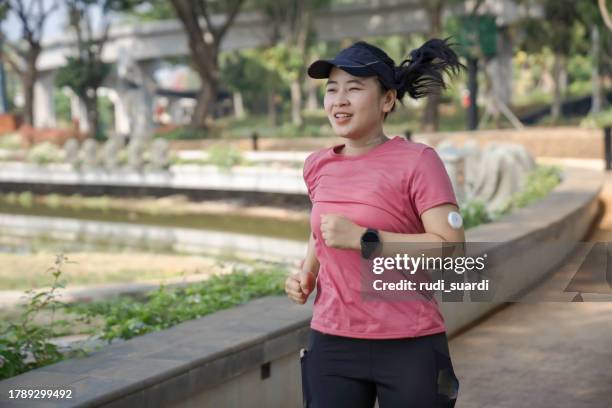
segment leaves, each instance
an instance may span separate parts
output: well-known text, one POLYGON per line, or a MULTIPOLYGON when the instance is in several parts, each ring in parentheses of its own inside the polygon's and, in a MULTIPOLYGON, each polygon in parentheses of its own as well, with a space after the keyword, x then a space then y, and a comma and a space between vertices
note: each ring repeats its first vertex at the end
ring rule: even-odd
POLYGON ((163 286, 148 295, 144 301, 125 297, 111 300, 73 307, 73 311, 87 317, 100 316, 106 321, 100 337, 110 342, 115 338, 129 339, 143 334, 168 328, 181 322, 198 318, 205 315, 243 303, 258 297, 283 293, 283 284, 286 272, 280 269, 257 269, 252 272, 235 271, 230 274, 214 276, 204 282, 177 289, 170 289, 163 286))
POLYGON ((52 321, 48 326, 43 326, 33 323, 37 314, 50 308, 54 309, 62 305, 56 300, 57 290, 62 284, 59 280, 62 274, 61 268, 69 259, 62 254, 58 254, 52 267, 48 270, 54 278, 51 289, 36 293, 32 290, 26 291, 29 301, 26 305, 22 314, 14 321, 3 322, 0 326, 0 379, 8 378, 33 369, 57 362, 65 358, 55 345, 48 341, 55 336, 58 328, 66 326, 67 321, 52 321))
POLYGON ((96 89, 101 86, 104 80, 110 72, 111 68, 111 64, 105 63, 98 61, 85 61, 76 57, 67 57, 67 61, 65 65, 58 70, 55 81, 58 87, 68 87, 82 98, 86 97, 88 90, 92 89, 96 89))

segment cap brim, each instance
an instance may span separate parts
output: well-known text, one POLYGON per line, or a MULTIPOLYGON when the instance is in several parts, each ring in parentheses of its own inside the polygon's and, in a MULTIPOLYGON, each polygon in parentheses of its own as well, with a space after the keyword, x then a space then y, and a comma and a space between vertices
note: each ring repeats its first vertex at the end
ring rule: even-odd
POLYGON ((310 65, 307 71, 308 75, 312 78, 319 79, 328 78, 333 67, 335 66, 355 76, 375 76, 376 72, 371 69, 367 66, 353 61, 341 59, 334 59, 332 60, 317 60, 310 65))

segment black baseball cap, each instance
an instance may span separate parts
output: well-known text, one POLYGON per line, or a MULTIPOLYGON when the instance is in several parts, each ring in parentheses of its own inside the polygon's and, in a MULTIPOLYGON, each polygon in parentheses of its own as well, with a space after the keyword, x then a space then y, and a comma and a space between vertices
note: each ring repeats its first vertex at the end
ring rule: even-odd
POLYGON ((332 59, 323 59, 313 62, 306 71, 311 78, 319 79, 328 78, 331 71, 334 66, 344 70, 352 75, 364 77, 371 76, 378 76, 381 81, 388 89, 396 89, 395 70, 385 62, 383 60, 383 54, 388 60, 392 61, 383 51, 367 43, 360 41, 341 51, 332 59))

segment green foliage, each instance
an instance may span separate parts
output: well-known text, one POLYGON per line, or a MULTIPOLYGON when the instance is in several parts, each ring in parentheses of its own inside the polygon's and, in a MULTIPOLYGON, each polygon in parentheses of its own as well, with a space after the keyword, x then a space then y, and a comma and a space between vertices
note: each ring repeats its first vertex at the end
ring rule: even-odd
POLYGON ((21 148, 21 136, 17 133, 10 134, 0 135, 0 149, 13 150, 17 150, 21 148))
POLYGON ((521 21, 516 27, 523 32, 519 39, 519 47, 529 53, 537 53, 548 47, 556 54, 567 56, 577 48, 584 47, 584 38, 580 34, 585 23, 590 17, 586 16, 584 8, 580 3, 573 0, 541 0, 545 18, 528 18, 521 21))
POLYGON ((98 97, 99 119, 99 128, 95 135, 96 140, 101 141, 107 140, 108 130, 114 128, 114 105, 108 97, 104 96, 102 97, 98 97))
POLYGON ((170 140, 193 140, 209 138, 212 135, 210 130, 208 130, 186 126, 181 126, 166 132, 156 134, 156 137, 162 138, 170 140))
POLYGON ((57 294, 57 289, 65 287, 65 283, 59 280, 62 272, 61 268, 69 260, 62 254, 56 256, 54 266, 48 269, 54 279, 50 290, 37 293, 31 290, 26 292, 29 297, 29 301, 24 308, 23 313, 14 321, 0 322, 0 380, 11 377, 30 370, 60 361, 66 357, 49 340, 57 335, 58 330, 63 329, 68 323, 63 320, 56 320, 52 319, 50 324, 42 326, 34 322, 36 316, 44 310, 54 311, 62 305, 56 300, 57 294))
POLYGON ((61 121, 67 123, 71 123, 71 113, 70 98, 60 91, 56 90, 53 95, 54 99, 54 105, 57 118, 61 121))
POLYGON ((151 332, 165 329, 184 321, 198 318, 216 311, 232 307, 262 296, 282 294, 286 272, 279 269, 256 269, 251 272, 235 270, 230 274, 214 276, 203 282, 182 288, 168 288, 162 285, 159 289, 148 294, 146 300, 141 301, 126 297, 84 305, 74 306, 70 309, 86 318, 101 317, 105 322, 101 337, 109 342, 117 338, 128 339, 151 332))
POLYGON ((105 63, 98 61, 84 61, 80 58, 74 57, 66 57, 67 63, 58 70, 55 80, 57 86, 61 88, 65 86, 69 88, 78 95, 83 98, 87 95, 88 90, 95 89, 101 86, 104 80, 111 70, 111 64, 105 63))
POLYGON ((612 127, 612 108, 609 108, 595 114, 590 114, 583 119, 580 124, 582 127, 591 128, 597 128, 612 127))
POLYGON ((548 195, 561 180, 562 175, 562 171, 559 167, 553 166, 538 166, 535 170, 528 174, 525 188, 521 191, 511 196, 494 217, 495 218, 508 213, 515 209, 524 207, 548 195))
POLYGON ((551 192, 561 179, 562 171, 559 167, 553 166, 539 166, 528 174, 524 189, 508 198, 506 202, 496 211, 492 212, 488 210, 485 203, 478 200, 474 200, 466 203, 461 206, 461 212, 464 222, 464 228, 467 229, 475 227, 481 224, 493 221, 502 216, 516 209, 524 207, 543 198, 551 192))
POLYGON ((272 72, 275 72, 287 83, 299 77, 300 71, 303 67, 304 63, 297 49, 293 48, 281 43, 266 49, 261 52, 262 57, 262 61, 265 67, 272 72))
POLYGON ((208 149, 208 163, 227 169, 237 165, 243 164, 245 161, 240 151, 236 148, 232 146, 221 144, 217 144, 208 149))
POLYGON ((24 191, 14 196, 17 203, 23 207, 28 208, 32 207, 34 200, 32 193, 29 191, 24 191))
POLYGON ((61 148, 54 144, 50 142, 43 142, 36 145, 29 150, 27 154, 27 160, 31 162, 35 163, 39 165, 43 165, 51 163, 60 163, 63 159, 63 152, 61 148))
POLYGON ((221 67, 222 79, 225 86, 232 91, 239 91, 245 94, 256 92, 264 92, 266 89, 266 81, 261 80, 275 74, 268 69, 259 53, 250 51, 237 52, 229 54, 223 54, 221 60, 221 67))
POLYGON ((474 200, 466 203, 462 205, 460 211, 463 219, 464 229, 472 228, 480 224, 486 223, 492 220, 486 206, 483 202, 478 200, 474 200))

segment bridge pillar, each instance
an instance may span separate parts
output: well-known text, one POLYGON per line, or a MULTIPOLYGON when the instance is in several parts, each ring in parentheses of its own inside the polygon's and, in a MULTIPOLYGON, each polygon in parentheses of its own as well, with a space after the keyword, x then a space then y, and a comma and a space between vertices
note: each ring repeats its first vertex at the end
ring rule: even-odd
POLYGON ((54 90, 55 70, 52 71, 40 72, 34 87, 34 127, 40 128, 56 126, 56 120, 54 98, 54 90))
POLYGON ((148 140, 152 138, 154 130, 154 125, 153 120, 156 84, 153 75, 157 66, 157 61, 140 61, 136 63, 140 72, 140 86, 136 91, 133 101, 132 128, 132 136, 139 139, 148 140))
POLYGON ((129 136, 131 131, 130 109, 129 109, 133 91, 131 91, 121 84, 115 88, 106 88, 108 89, 107 93, 108 97, 113 104, 114 110, 114 129, 116 134, 124 136, 129 136))

